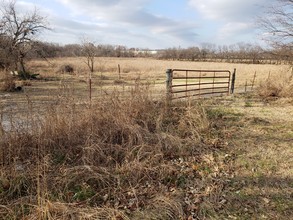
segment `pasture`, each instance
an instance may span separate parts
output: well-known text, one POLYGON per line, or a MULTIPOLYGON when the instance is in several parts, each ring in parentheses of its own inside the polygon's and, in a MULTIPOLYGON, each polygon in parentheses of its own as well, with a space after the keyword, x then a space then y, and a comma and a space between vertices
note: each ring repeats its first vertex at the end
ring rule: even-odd
POLYGON ((289 219, 293 217, 292 190, 293 169, 292 164, 292 143, 293 139, 292 73, 287 65, 272 65, 196 62, 172 61, 141 58, 96 58, 95 70, 91 75, 92 86, 90 99, 89 79, 90 75, 83 58, 56 58, 47 60, 33 60, 28 63, 29 70, 33 73, 40 74, 38 80, 17 81, 16 83, 23 86, 23 92, 0 92, 1 127, 0 138, 0 219, 118 219, 189 219, 289 219), (169 103, 165 102, 166 94, 166 69, 193 69, 232 70, 236 68, 235 95, 201 99, 188 99, 169 103), (254 91, 244 94, 245 84, 249 85, 255 80, 254 91), (63 72, 65 65, 71 66, 74 72, 63 72))
MULTIPOLYGON (((121 92, 126 92, 130 90, 138 84, 146 85, 150 87, 153 94, 160 97, 166 92, 166 69, 187 69, 228 70, 232 72, 236 67, 236 77, 235 92, 243 92, 246 83, 250 85, 256 73, 255 86, 269 77, 277 77, 290 74, 289 66, 285 65, 271 65, 224 63, 198 62, 171 61, 142 58, 96 58, 95 63, 95 70, 92 76, 92 98, 98 98, 104 95, 111 94, 113 90, 121 92), (120 72, 119 74, 118 64, 120 67, 120 72)), ((33 81, 31 86, 25 86, 25 94, 36 100, 44 101, 47 99, 52 99, 53 95, 58 95, 63 88, 69 89, 73 92, 76 91, 76 97, 86 101, 89 94, 89 72, 85 58, 56 58, 47 60, 34 60, 29 62, 28 65, 32 72, 40 75, 45 80, 33 81), (62 73, 62 69, 65 65, 69 65, 74 68, 74 73, 62 73)), ((18 99, 20 94, 10 94, 18 99)))
POLYGON ((1 94, 1 106, 4 123, 5 126, 10 123, 12 116, 7 117, 9 112, 18 120, 27 114, 28 104, 36 106, 33 108, 38 110, 38 112, 42 112, 46 107, 65 99, 72 99, 74 103, 79 104, 89 103, 90 99, 95 100, 106 99, 114 93, 122 97, 128 97, 137 86, 147 88, 149 94, 154 98, 160 100, 166 98, 166 69, 187 69, 210 70, 228 70, 232 72, 236 67, 236 72, 235 93, 244 93, 246 84, 248 85, 247 90, 251 90, 251 84, 254 79, 255 89, 259 83, 265 82, 269 78, 278 78, 287 77, 291 74, 289 66, 285 65, 271 65, 222 63, 171 61, 142 58, 96 58, 95 63, 95 70, 91 75, 91 90, 89 84, 89 70, 86 64, 86 58, 56 58, 47 60, 32 60, 27 64, 32 73, 40 75, 40 80, 22 81, 18 81, 16 85, 24 85, 24 92, 18 93, 1 94), (75 72, 69 73, 62 71, 66 65, 72 67, 75 72), (120 69, 119 74, 118 64, 120 69))

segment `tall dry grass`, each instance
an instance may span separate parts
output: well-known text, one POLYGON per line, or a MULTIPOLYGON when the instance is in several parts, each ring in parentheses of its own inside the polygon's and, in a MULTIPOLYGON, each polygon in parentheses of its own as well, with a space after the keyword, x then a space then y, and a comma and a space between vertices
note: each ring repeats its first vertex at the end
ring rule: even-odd
POLYGON ((207 69, 229 69, 238 68, 236 81, 239 89, 257 70, 257 82, 268 77, 270 71, 280 72, 285 67, 256 65, 237 64, 160 61, 149 59, 124 59, 102 58, 96 71, 93 75, 93 86, 100 80, 105 84, 98 97, 94 97, 90 104, 78 98, 82 91, 87 94, 86 87, 75 78, 88 73, 82 63, 77 64, 76 59, 67 59, 52 59, 49 64, 42 61, 34 61, 29 64, 44 77, 58 77, 62 80, 49 82, 38 81, 34 88, 25 90, 26 100, 21 99, 22 107, 26 111, 23 118, 19 118, 13 113, 18 109, 14 102, 8 115, 5 109, 1 112, 0 143, 0 219, 7 219, 177 219, 190 217, 192 213, 203 219, 209 211, 220 207, 219 191, 224 187, 220 179, 221 174, 214 153, 208 152, 208 147, 219 147, 223 145, 221 137, 214 138, 219 132, 208 118, 205 110, 199 103, 179 102, 168 105, 157 97, 153 99, 152 95, 154 91, 149 91, 148 81, 155 80, 154 84, 160 95, 165 91, 165 69, 170 68, 207 69), (77 72, 74 76, 61 75, 58 71, 63 64, 72 64, 77 72), (113 88, 112 84, 104 82, 118 80, 117 65, 121 64, 121 81, 123 85, 123 91, 113 88), (130 91, 123 93, 128 82, 130 91), (46 99, 49 105, 37 103, 46 99), (71 83, 75 89, 70 91, 71 83), (31 91, 38 91, 37 95, 31 91), (9 126, 3 126, 8 122, 9 126))
POLYGON ((182 174, 182 170, 176 161, 180 158, 200 158, 201 153, 204 149, 204 140, 208 133, 210 125, 204 110, 201 106, 188 103, 175 103, 167 107, 163 101, 154 101, 147 89, 138 86, 133 89, 131 96, 126 99, 115 93, 91 104, 76 104, 71 97, 64 96, 62 100, 47 107, 45 112, 40 115, 34 110, 32 102, 28 102, 29 107, 26 125, 15 126, 2 134, 0 145, 0 219, 178 219, 186 217, 186 206, 183 202, 183 190, 186 185, 187 177, 182 174), (171 188, 178 188, 178 193, 170 193, 171 188))
POLYGON ((15 84, 15 79, 13 77, 8 75, 7 72, 3 71, 0 71, 0 91, 8 92, 12 92, 15 91, 16 83, 15 84))
POLYGON ((257 92, 261 97, 266 98, 273 98, 271 97, 280 98, 293 98, 293 74, 292 70, 286 73, 277 74, 269 76, 266 80, 260 82, 258 89, 257 87, 257 92))
MULTIPOLYGON (((260 82, 266 79, 271 74, 278 72, 282 73, 287 71, 288 67, 287 65, 275 65, 249 64, 227 63, 203 62, 178 61, 164 60, 159 60, 147 58, 108 58, 98 57, 96 60, 95 72, 102 73, 106 76, 112 78, 117 79, 119 78, 118 69, 118 63, 121 68, 121 78, 125 80, 133 80, 137 78, 144 80, 154 81, 159 82, 164 81, 166 77, 165 73, 167 69, 180 69, 225 70, 229 70, 232 72, 236 67, 236 89, 240 87, 244 87, 245 83, 251 81, 256 73, 256 83, 260 82)), ((49 59, 49 63, 43 60, 34 60, 29 63, 30 68, 34 69, 38 73, 45 76, 53 75, 65 64, 69 64, 75 67, 77 75, 85 75, 88 71, 86 65, 82 60, 84 58, 78 57, 76 58, 59 58, 49 59)))

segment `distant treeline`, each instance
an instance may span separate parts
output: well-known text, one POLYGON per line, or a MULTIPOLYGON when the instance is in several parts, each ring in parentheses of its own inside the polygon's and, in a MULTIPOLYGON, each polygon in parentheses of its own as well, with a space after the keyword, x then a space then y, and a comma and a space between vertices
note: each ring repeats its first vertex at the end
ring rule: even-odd
MULTIPOLYGON (((273 50, 265 49, 260 46, 246 43, 239 43, 231 45, 224 45, 218 46, 214 44, 207 43, 197 46, 186 48, 176 47, 165 49, 154 50, 135 48, 128 48, 124 46, 106 45, 95 45, 95 57, 150 57, 159 59, 178 60, 200 61, 221 62, 247 63, 260 64, 260 63, 279 64, 283 63, 292 64, 293 60, 292 51, 286 51, 285 49, 279 50, 273 50)), ((52 43, 36 42, 36 50, 31 51, 30 58, 43 57, 49 58, 56 57, 75 57, 84 56, 83 51, 83 46, 79 44, 75 44, 61 45, 52 43)))

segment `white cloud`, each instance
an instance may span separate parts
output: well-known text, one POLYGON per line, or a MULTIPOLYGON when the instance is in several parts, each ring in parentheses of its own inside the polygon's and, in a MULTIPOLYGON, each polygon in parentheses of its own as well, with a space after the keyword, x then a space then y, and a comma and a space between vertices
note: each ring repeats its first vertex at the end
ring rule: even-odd
POLYGON ((237 22, 242 21, 249 21, 255 18, 264 8, 263 6, 268 4, 274 0, 221 0, 189 0, 189 5, 193 7, 197 10, 204 16, 209 19, 219 19, 223 21, 230 21, 228 22, 235 21, 237 22))
MULTIPOLYGON (((218 33, 218 36, 220 40, 225 40, 233 38, 235 38, 235 36, 244 36, 250 34, 255 30, 255 26, 253 23, 237 22, 229 22, 220 28, 220 29, 218 33)), ((235 40, 237 40, 236 38, 235 40)))
POLYGON ((109 1, 101 0, 87 0, 83 1, 75 0, 57 0, 67 7, 71 9, 74 14, 91 17, 91 20, 105 23, 109 27, 122 27, 130 31, 128 32, 138 36, 144 35, 148 39, 152 38, 154 41, 156 36, 157 37, 176 40, 180 40, 182 44, 189 44, 194 41, 197 35, 195 31, 197 24, 194 22, 187 22, 177 21, 172 18, 164 17, 153 14, 145 9, 145 5, 149 3, 152 0, 107 0, 109 1))
POLYGON ((105 19, 115 21, 127 21, 126 15, 130 16, 134 14, 138 14, 142 9, 145 3, 146 3, 150 0, 106 0, 108 1, 102 0, 56 0, 63 4, 67 7, 71 9, 74 13, 86 15, 100 19, 105 19))
POLYGON ((219 44, 223 43, 228 44, 240 41, 244 41, 252 39, 255 34, 254 19, 263 10, 263 6, 276 0, 188 0, 183 3, 178 4, 179 0, 173 2, 180 7, 185 6, 185 9, 179 8, 170 8, 177 11, 171 11, 160 13, 164 8, 159 3, 155 14, 152 10, 156 4, 156 0, 50 0, 20 0, 16 3, 21 12, 29 11, 34 8, 34 2, 41 13, 47 17, 53 31, 42 36, 45 41, 51 41, 63 43, 79 43, 81 36, 87 36, 99 43, 110 44, 119 44, 131 47, 139 47, 160 48, 178 46, 186 47, 193 46, 202 42, 213 42, 219 44), (178 11, 190 12, 195 11, 193 15, 186 14, 182 16, 178 11))
POLYGON ((215 39, 218 43, 229 44, 235 43, 241 41, 257 41, 256 32, 257 28, 255 24, 258 16, 260 16, 265 11, 267 6, 276 1, 277 0, 209 0, 188 0, 189 5, 196 10, 197 13, 202 17, 203 21, 202 23, 208 25, 210 23, 216 24, 214 31, 215 35, 215 39))
POLYGON ((244 34, 251 31, 252 30, 254 30, 255 26, 251 23, 234 22, 230 22, 226 24, 221 28, 221 32, 224 33, 226 33, 226 35, 243 34, 244 34))

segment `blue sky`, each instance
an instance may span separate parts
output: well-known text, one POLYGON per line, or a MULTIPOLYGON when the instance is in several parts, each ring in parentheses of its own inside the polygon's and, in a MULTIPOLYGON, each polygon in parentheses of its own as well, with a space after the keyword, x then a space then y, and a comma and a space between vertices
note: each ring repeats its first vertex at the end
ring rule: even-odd
POLYGON ((227 45, 242 42, 262 44, 261 37, 256 26, 256 17, 260 16, 266 6, 275 0, 18 0, 17 5, 21 11, 31 10, 35 5, 40 12, 46 16, 50 24, 52 30, 40 35, 40 39, 44 41, 63 44, 80 43, 82 38, 86 37, 98 44, 124 45, 128 47, 134 47, 154 49, 158 49, 172 47, 183 47, 198 46, 204 43, 210 43, 220 45, 227 45))

